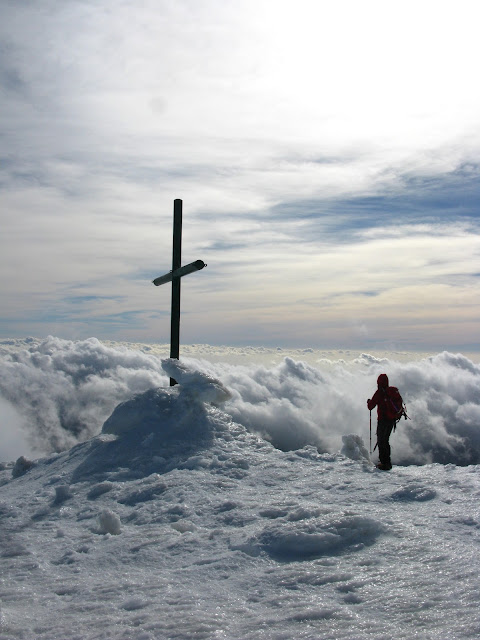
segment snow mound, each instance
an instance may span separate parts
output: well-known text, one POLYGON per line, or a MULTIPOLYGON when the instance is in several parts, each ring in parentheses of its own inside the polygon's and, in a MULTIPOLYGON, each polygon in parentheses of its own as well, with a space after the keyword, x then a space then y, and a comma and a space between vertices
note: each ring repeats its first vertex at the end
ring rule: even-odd
POLYGON ((369 453, 361 437, 357 435, 346 435, 342 437, 343 445, 341 451, 342 454, 351 459, 356 461, 360 461, 371 464, 369 453))
POLYGON ((431 487, 427 487, 417 483, 411 483, 394 492, 391 497, 395 500, 400 501, 418 501, 420 502, 432 500, 437 496, 437 492, 431 487))
POLYGON ((162 432, 165 437, 174 432, 178 433, 180 425, 185 424, 187 410, 179 400, 179 391, 176 387, 170 390, 158 388, 136 395, 131 399, 118 405, 102 426, 102 433, 120 436, 132 430, 141 428, 143 430, 153 429, 162 432))
POLYGON ((369 517, 354 515, 346 515, 339 518, 328 521, 318 518, 300 522, 276 522, 264 528, 262 532, 252 539, 247 547, 241 550, 254 554, 260 550, 265 552, 274 559, 282 561, 302 561, 325 556, 339 555, 347 551, 357 551, 375 543, 376 539, 385 531, 384 525, 369 517))
POLYGON ((219 406, 231 398, 230 393, 219 381, 208 375, 197 371, 191 371, 184 365, 173 359, 167 359, 161 363, 167 374, 179 383, 175 387, 154 389, 136 395, 132 399, 118 405, 103 425, 102 433, 107 434, 121 435, 140 426, 161 431, 164 437, 177 437, 186 425, 191 434, 192 425, 198 424, 198 418, 206 415, 206 405, 219 406))
POLYGON ((12 470, 12 477, 15 478, 22 476, 34 466, 35 466, 35 463, 29 460, 23 456, 20 456, 16 461, 14 466, 12 470))
POLYGON ((112 511, 108 509, 104 509, 98 516, 98 521, 101 533, 108 533, 112 535, 119 535, 121 532, 121 526, 120 519, 117 514, 112 511))
POLYGON ((186 365, 175 359, 165 359, 162 362, 162 369, 182 387, 183 393, 187 395, 189 399, 195 400, 211 404, 215 406, 220 406, 231 398, 232 394, 220 381, 206 373, 191 369, 186 365))
MULTIPOLYGON (((68 456, 75 457, 81 448, 82 458, 71 479, 76 482, 89 478, 99 483, 92 490, 90 499, 94 499, 111 489, 106 481, 111 480, 111 473, 115 472, 114 480, 123 480, 144 477, 154 473, 165 473, 175 468, 202 466, 202 451, 211 449, 216 434, 227 431, 232 422, 230 417, 217 407, 230 397, 229 391, 217 380, 208 375, 193 371, 173 360, 166 360, 165 364, 168 375, 181 382, 173 387, 150 389, 118 405, 103 425, 101 435, 70 450, 68 456)), ((162 490, 158 487, 152 492, 148 491, 144 494, 125 498, 126 504, 151 500, 162 490)))

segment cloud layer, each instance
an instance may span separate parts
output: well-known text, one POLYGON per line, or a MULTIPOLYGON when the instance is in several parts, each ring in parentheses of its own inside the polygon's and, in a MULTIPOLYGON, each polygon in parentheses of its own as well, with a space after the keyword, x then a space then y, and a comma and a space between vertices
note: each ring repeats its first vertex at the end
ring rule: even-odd
MULTIPOLYGON (((391 440, 393 464, 451 463, 461 465, 480 463, 480 367, 465 356, 444 352, 434 356, 411 362, 366 355, 354 359, 319 360, 315 365, 286 356, 279 364, 268 366, 253 363, 237 364, 188 358, 182 359, 182 368, 175 370, 185 385, 191 380, 210 386, 217 398, 220 389, 225 405, 221 408, 236 421, 281 449, 288 450, 313 445, 323 452, 336 452, 342 449, 343 436, 356 435, 368 446, 370 422, 366 401, 376 390, 376 379, 380 372, 388 372, 391 384, 399 388, 407 405, 410 420, 400 422, 391 440)), ((3 412, 2 439, 0 446, 0 459, 9 455, 8 436, 17 431, 19 415, 30 447, 41 453, 64 450, 99 433, 104 423, 118 404, 142 392, 168 386, 172 361, 120 345, 107 346, 95 339, 73 342, 51 337, 26 348, 5 345, 0 362, 0 401, 12 405, 14 413, 3 412)), ((372 438, 375 445, 376 416, 372 413, 372 438)))

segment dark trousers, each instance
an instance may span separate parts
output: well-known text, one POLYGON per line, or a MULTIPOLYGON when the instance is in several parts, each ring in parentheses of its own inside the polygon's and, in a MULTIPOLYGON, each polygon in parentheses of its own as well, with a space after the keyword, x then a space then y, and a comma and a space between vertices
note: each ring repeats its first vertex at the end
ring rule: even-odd
POLYGON ((378 420, 377 427, 377 440, 379 455, 379 460, 382 465, 391 465, 391 450, 389 440, 392 431, 395 425, 395 421, 389 420, 384 418, 378 420))

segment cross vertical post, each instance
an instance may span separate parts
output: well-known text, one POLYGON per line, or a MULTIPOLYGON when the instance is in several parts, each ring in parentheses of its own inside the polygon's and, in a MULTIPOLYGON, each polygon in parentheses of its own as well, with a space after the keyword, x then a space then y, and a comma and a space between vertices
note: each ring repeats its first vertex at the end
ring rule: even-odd
MULTIPOLYGON (((183 203, 181 199, 174 199, 173 245, 172 268, 170 272, 156 278, 152 281, 155 286, 159 286, 168 282, 172 282, 171 311, 171 333, 170 358, 179 360, 180 326, 180 303, 181 277, 200 270, 207 266, 202 260, 197 260, 182 267, 181 262, 182 238, 182 209, 183 203)), ((170 378, 170 387, 178 383, 172 378, 170 378)))
MULTIPOLYGON (((181 282, 181 276, 176 277, 172 277, 171 317, 171 335, 170 358, 179 359, 180 329, 180 304, 181 282)), ((181 199, 174 199, 173 241, 172 268, 172 274, 181 267, 182 231, 182 213, 183 203, 181 199)), ((176 381, 170 377, 170 386, 176 385, 176 381)))

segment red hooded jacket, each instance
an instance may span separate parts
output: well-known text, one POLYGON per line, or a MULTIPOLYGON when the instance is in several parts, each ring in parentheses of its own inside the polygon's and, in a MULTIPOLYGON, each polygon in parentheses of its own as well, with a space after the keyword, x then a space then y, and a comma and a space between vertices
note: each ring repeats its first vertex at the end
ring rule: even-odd
POLYGON ((390 387, 388 377, 386 374, 380 374, 377 380, 378 388, 372 398, 367 401, 367 406, 370 411, 377 406, 377 415, 379 420, 394 420, 398 419, 398 414, 402 409, 402 400, 397 388, 395 387, 390 387))

